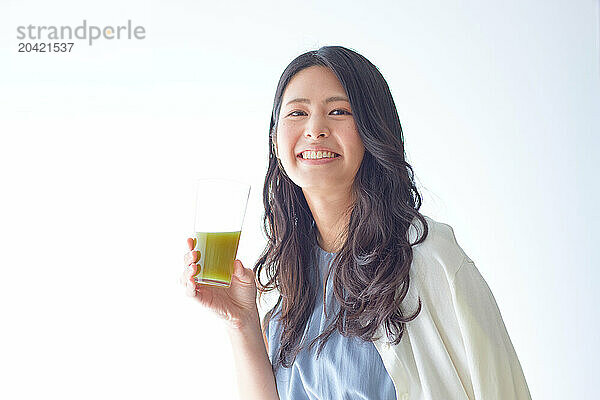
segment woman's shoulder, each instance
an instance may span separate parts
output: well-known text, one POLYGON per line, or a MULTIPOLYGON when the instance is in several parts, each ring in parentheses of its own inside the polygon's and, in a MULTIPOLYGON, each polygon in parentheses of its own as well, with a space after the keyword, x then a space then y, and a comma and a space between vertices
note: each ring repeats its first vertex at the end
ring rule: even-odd
MULTIPOLYGON (((428 227, 428 233, 426 239, 422 242, 413 246, 413 257, 416 262, 416 264, 420 262, 427 266, 433 263, 440 266, 445 272, 449 279, 452 279, 464 261, 471 261, 458 242, 453 228, 448 224, 437 221, 430 217, 423 215, 428 227)), ((422 236, 424 229, 422 221, 415 217, 409 227, 408 233, 409 243, 414 243, 422 236)))

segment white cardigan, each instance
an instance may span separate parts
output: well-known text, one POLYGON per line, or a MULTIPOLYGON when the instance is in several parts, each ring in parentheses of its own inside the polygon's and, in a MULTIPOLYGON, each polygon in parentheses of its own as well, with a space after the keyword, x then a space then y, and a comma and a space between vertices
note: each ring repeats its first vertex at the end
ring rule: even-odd
MULTIPOLYGON (((458 244, 450 226, 425 217, 429 227, 429 234, 424 242, 413 247, 413 259, 410 272, 409 292, 402 303, 405 316, 413 314, 418 304, 417 295, 421 298, 422 308, 416 319, 407 323, 401 342, 397 346, 389 345, 383 326, 378 329, 379 340, 374 343, 395 385, 397 400, 518 400, 532 399, 519 361, 492 293, 473 262, 458 244)), ((417 237, 416 224, 420 233, 424 231, 419 220, 415 219, 408 232, 410 243, 414 243, 417 237)))

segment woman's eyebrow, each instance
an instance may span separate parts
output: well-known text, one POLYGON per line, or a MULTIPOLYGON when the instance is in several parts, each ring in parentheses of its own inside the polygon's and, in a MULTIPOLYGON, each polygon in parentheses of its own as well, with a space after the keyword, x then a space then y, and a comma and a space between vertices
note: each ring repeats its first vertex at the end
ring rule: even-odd
MULTIPOLYGON (((326 103, 337 101, 344 101, 349 102, 348 98, 344 96, 332 96, 324 100, 325 104, 326 103)), ((296 98, 287 102, 286 105, 288 105, 295 102, 302 103, 306 103, 310 104, 311 103, 310 99, 306 98, 296 98)))

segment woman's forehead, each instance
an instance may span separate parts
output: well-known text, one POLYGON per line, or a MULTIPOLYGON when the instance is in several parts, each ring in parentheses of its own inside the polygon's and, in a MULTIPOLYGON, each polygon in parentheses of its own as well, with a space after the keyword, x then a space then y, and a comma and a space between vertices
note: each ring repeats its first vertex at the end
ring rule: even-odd
POLYGON ((285 106, 290 100, 297 99, 303 99, 305 103, 316 101, 322 101, 334 97, 338 100, 347 98, 345 91, 339 80, 332 70, 323 66, 311 66, 300 71, 292 77, 285 90, 282 97, 282 104, 285 106))

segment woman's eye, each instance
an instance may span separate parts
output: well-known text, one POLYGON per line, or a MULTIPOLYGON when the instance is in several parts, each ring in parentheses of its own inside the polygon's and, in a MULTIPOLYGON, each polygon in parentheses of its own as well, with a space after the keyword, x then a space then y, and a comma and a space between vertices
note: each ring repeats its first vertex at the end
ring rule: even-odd
MULTIPOLYGON (((349 111, 342 109, 336 109, 332 111, 331 110, 330 115, 337 115, 335 116, 344 115, 352 115, 349 111)), ((305 111, 296 110, 289 113, 288 116, 294 117, 299 116, 303 116, 307 115, 305 111)))
POLYGON ((348 115, 352 115, 349 111, 341 109, 336 109, 332 111, 331 114, 336 115, 344 115, 344 114, 348 115))

